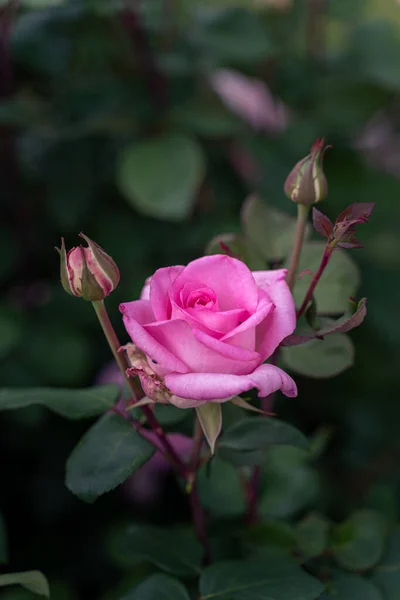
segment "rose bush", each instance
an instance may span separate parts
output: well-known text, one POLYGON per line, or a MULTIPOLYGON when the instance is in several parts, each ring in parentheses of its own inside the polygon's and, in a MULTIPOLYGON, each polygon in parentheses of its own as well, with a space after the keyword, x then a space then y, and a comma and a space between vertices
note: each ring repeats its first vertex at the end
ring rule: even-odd
POLYGON ((286 269, 251 272, 243 262, 225 255, 213 255, 194 260, 186 266, 176 266, 158 269, 147 282, 139 300, 120 304, 125 327, 133 342, 146 356, 150 366, 172 393, 170 402, 182 408, 194 407, 206 401, 223 402, 243 392, 257 387, 260 396, 264 397, 278 390, 291 397, 297 394, 296 384, 283 370, 271 364, 262 364, 271 356, 283 339, 295 330, 296 318, 293 297, 285 280, 286 269))

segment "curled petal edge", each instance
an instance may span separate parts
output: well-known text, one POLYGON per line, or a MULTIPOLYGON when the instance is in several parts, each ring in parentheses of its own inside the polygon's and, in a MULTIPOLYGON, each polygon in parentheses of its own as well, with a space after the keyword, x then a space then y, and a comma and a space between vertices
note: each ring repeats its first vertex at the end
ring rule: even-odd
POLYGON ((293 379, 280 368, 269 364, 262 364, 249 375, 237 375, 206 373, 190 373, 184 374, 172 373, 165 376, 165 383, 173 395, 169 401, 182 409, 198 406, 204 402, 224 402, 241 393, 246 392, 253 388, 257 388, 259 397, 265 397, 278 390, 289 397, 297 397, 297 387, 293 379))

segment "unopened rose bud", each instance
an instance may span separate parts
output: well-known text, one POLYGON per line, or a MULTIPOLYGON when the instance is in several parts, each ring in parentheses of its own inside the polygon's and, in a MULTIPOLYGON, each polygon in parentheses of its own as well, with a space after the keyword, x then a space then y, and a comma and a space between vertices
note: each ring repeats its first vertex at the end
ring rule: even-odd
POLYGON ((294 202, 308 206, 322 200, 327 196, 328 190, 328 184, 322 168, 323 157, 325 150, 329 147, 324 145, 324 139, 317 139, 314 143, 308 156, 299 161, 294 167, 287 178, 284 187, 285 194, 294 202))
POLYGON ((119 282, 120 277, 118 268, 110 256, 106 254, 102 248, 82 233, 79 235, 87 242, 88 247, 79 246, 73 248, 67 253, 65 248, 64 239, 62 239, 61 249, 56 248, 61 257, 60 269, 61 282, 65 290, 72 295, 80 297, 92 302, 102 300, 107 296, 115 289, 119 282))

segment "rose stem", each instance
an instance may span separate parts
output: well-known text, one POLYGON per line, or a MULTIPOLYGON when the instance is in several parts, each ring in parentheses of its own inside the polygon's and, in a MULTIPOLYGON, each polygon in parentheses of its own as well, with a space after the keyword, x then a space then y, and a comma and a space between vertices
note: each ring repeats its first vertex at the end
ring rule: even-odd
POLYGON ((318 269, 313 278, 308 289, 305 297, 300 307, 297 312, 297 319, 299 319, 305 311, 312 297, 314 291, 324 271, 327 266, 332 255, 333 250, 327 244, 324 250, 321 262, 318 269))
POLYGON ((307 219, 309 211, 309 207, 302 204, 297 204, 297 222, 294 243, 291 255, 287 277, 287 282, 290 289, 293 289, 295 283, 301 251, 304 240, 305 231, 307 223, 307 219))
POLYGON ((151 45, 149 42, 146 30, 141 18, 140 1, 130 2, 126 0, 124 9, 122 10, 121 17, 122 23, 134 49, 136 58, 149 92, 149 99, 153 104, 157 114, 166 108, 168 103, 167 84, 164 76, 157 67, 153 54, 151 45))
POLYGON ((203 557, 203 566, 210 564, 210 547, 206 527, 204 511, 200 503, 197 486, 196 475, 201 459, 201 451, 204 437, 201 425, 196 415, 194 425, 193 442, 189 468, 190 472, 187 481, 187 487, 192 514, 197 536, 203 547, 204 552, 203 557))
MULTIPOLYGON (((101 326, 117 363, 128 384, 134 399, 138 400, 144 395, 136 379, 131 378, 126 375, 126 371, 130 367, 124 352, 118 352, 120 344, 117 336, 110 320, 103 300, 92 302, 92 303, 101 326)), ((177 470, 183 478, 187 479, 187 468, 185 464, 178 455, 173 447, 170 443, 165 433, 150 407, 142 405, 141 409, 146 417, 151 428, 159 439, 165 451, 166 455, 175 466, 177 470)))
MULTIPOLYGON (((307 223, 307 219, 309 211, 309 207, 302 204, 297 204, 297 220, 294 243, 291 255, 290 260, 287 278, 287 282, 290 289, 293 289, 295 283, 301 251, 304 240, 305 231, 307 223)), ((247 487, 247 511, 246 520, 249 525, 254 524, 258 519, 258 499, 261 475, 261 468, 258 464, 254 468, 247 487)), ((262 399, 262 408, 265 409, 270 407, 273 401, 274 393, 262 399)), ((272 358, 272 364, 276 364, 278 355, 277 350, 272 358)))
MULTIPOLYGON (((258 507, 258 499, 260 487, 262 470, 260 465, 256 465, 253 470, 250 479, 247 484, 246 488, 247 492, 247 506, 246 521, 248 525, 253 525, 259 520, 258 507)), ((263 409, 265 410, 264 406, 272 407, 274 398, 275 398, 275 392, 263 398, 262 397, 263 409)), ((264 418, 261 414, 258 418, 264 418)))
MULTIPOLYGON (((253 470, 250 479, 245 487, 247 494, 247 511, 246 520, 249 525, 256 523, 258 519, 258 499, 261 476, 261 467, 257 464, 253 470)), ((266 412, 271 412, 276 394, 275 392, 265 397, 261 398, 261 408, 266 412)), ((269 359, 269 364, 277 365, 279 356, 279 346, 269 359)))

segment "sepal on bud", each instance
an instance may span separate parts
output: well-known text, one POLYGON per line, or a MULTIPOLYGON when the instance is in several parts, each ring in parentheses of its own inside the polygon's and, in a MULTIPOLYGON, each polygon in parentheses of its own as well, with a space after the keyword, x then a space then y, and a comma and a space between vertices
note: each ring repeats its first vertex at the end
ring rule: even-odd
POLYGON ((102 248, 82 233, 78 234, 87 242, 88 247, 81 246, 72 248, 67 254, 64 241, 62 237, 61 249, 56 248, 60 255, 60 278, 64 289, 70 294, 92 302, 102 300, 107 296, 117 287, 120 277, 118 267, 108 254, 106 254, 102 248))
POLYGON ((328 190, 328 184, 322 167, 323 157, 326 150, 331 146, 326 146, 323 138, 315 141, 311 148, 310 154, 301 160, 295 165, 285 181, 284 188, 285 194, 293 201, 299 204, 309 206, 322 200, 327 196, 328 190))

